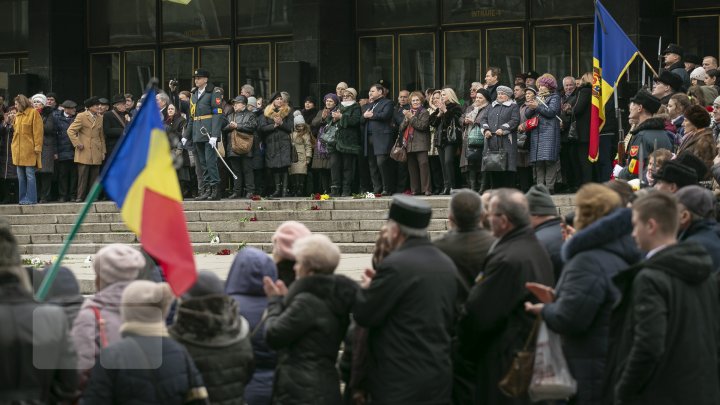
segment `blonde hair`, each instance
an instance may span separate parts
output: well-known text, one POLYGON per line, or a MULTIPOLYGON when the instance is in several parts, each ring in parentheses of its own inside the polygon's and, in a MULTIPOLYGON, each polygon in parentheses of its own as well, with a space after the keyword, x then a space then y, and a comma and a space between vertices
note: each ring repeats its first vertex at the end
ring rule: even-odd
POLYGON ((32 108, 32 104, 30 100, 26 96, 22 94, 19 94, 15 97, 14 101, 18 103, 19 105, 19 112, 23 112, 27 109, 32 108))
POLYGON ((341 255, 338 246, 331 241, 326 235, 320 234, 313 234, 297 240, 293 245, 292 251, 296 259, 296 263, 300 264, 306 269, 316 274, 333 274, 338 265, 341 255))
POLYGON ((446 96, 449 102, 459 104, 459 100, 455 92, 452 88, 448 87, 446 87, 441 90, 441 91, 446 93, 446 96))
POLYGON ((592 72, 585 72, 581 77, 581 82, 585 84, 592 84, 593 82, 593 76, 592 72))
POLYGON ((574 221, 575 229, 580 230, 584 228, 613 211, 613 210, 622 206, 621 197, 616 191, 604 185, 596 183, 587 183, 580 188, 576 195, 576 215, 574 221))
POLYGON ((424 102, 425 98, 425 96, 419 91, 414 91, 410 94, 409 98, 411 101, 413 97, 417 97, 420 101, 422 103, 424 102))

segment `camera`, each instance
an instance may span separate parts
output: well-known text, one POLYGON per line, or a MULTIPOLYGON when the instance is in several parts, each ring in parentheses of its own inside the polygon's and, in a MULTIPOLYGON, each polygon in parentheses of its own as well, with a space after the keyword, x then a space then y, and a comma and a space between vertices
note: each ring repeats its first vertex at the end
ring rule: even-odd
POLYGON ((171 79, 169 82, 169 86, 172 87, 177 87, 178 83, 178 80, 176 79, 171 79))

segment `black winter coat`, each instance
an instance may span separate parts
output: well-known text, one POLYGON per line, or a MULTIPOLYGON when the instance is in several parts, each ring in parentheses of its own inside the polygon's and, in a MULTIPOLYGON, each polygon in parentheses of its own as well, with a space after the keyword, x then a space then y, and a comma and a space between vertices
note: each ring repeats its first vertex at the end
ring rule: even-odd
POLYGON ((103 113, 103 132, 105 136, 106 150, 106 157, 109 158, 116 146, 125 129, 125 127, 128 123, 127 121, 123 121, 128 114, 126 113, 122 113, 114 109, 103 113), (119 115, 120 119, 117 119, 119 115))
POLYGON ((14 131, 12 124, 7 126, 3 123, 0 123, 0 179, 17 179, 17 170, 15 165, 13 165, 11 145, 14 131))
POLYGON ((355 321, 361 326, 368 328, 368 384, 372 404, 386 405, 403 404, 449 404, 452 386, 451 347, 451 331, 455 315, 454 307, 457 293, 456 269, 453 262, 426 238, 409 238, 402 246, 388 255, 380 264, 369 288, 361 291, 354 312, 355 321))
POLYGON ((312 275, 296 279, 285 298, 277 297, 271 300, 268 307, 265 334, 268 345, 278 351, 278 361, 273 389, 273 404, 302 404, 335 405, 341 403, 339 375, 335 365, 340 345, 344 338, 350 322, 350 314, 358 287, 357 283, 343 276, 337 275, 312 275))
POLYGON ((288 109, 287 113, 284 117, 281 125, 275 127, 273 118, 269 115, 274 111, 272 105, 266 107, 264 115, 261 115, 258 120, 258 131, 262 139, 265 146, 265 163, 266 167, 273 169, 289 167, 292 163, 291 156, 292 145, 290 136, 294 128, 292 112, 288 109))
POLYGON ((461 117, 463 113, 462 108, 459 104, 453 103, 448 103, 446 106, 447 110, 444 114, 440 115, 440 110, 436 109, 430 116, 430 125, 436 128, 436 134, 441 134, 441 136, 435 136, 435 146, 439 147, 443 147, 447 145, 454 145, 462 143, 462 124, 461 117), (452 135, 450 128, 454 122, 455 128, 454 139, 450 139, 449 135, 452 135))
POLYGON ((611 316, 610 345, 607 368, 609 379, 604 392, 614 395, 614 403, 626 405, 631 404, 682 404, 707 405, 720 403, 720 388, 718 372, 718 343, 720 339, 720 304, 718 300, 718 283, 712 272, 712 260, 703 247, 696 242, 680 242, 663 249, 644 261, 616 275, 613 280, 622 295, 611 316))
POLYGON ((92 370, 88 385, 83 394, 81 405, 131 404, 135 405, 152 404, 180 405, 184 404, 191 388, 203 387, 203 380, 192 359, 182 345, 171 338, 156 336, 141 336, 124 332, 122 340, 108 346, 101 351, 100 358, 92 370))
POLYGON ((69 327, 66 316, 59 307, 37 303, 29 292, 22 289, 16 277, 3 273, 0 278, 0 347, 0 402, 5 403, 52 404, 73 398, 78 382, 75 353, 68 332, 69 327))
POLYGON ((542 316, 549 329, 562 336, 563 350, 571 372, 578 384, 577 394, 573 403, 578 405, 595 404, 602 404, 603 394, 603 383, 608 344, 610 313, 619 295, 612 281, 612 277, 622 270, 639 261, 640 255, 632 238, 631 210, 626 208, 617 210, 576 233, 563 248, 563 257, 566 263, 561 277, 557 284, 555 301, 544 306, 542 316))
POLYGON ((549 220, 539 225, 534 229, 536 237, 541 244, 547 251, 553 265, 554 279, 559 280, 561 272, 563 268, 563 261, 561 257, 561 251, 564 242, 562 238, 561 219, 558 217, 549 220))
POLYGON ((64 111, 56 111, 53 118, 54 118, 55 129, 57 140, 57 147, 58 161, 74 160, 75 149, 67 134, 67 130, 74 120, 76 116, 66 117, 64 111))
POLYGON ((690 226, 684 231, 679 234, 678 239, 680 241, 694 241, 702 245, 710 255, 713 263, 713 272, 717 273, 720 269, 720 228, 718 227, 718 223, 713 220, 699 220, 690 224, 690 226))
MULTIPOLYGON (((574 101, 572 114, 576 123, 577 137, 577 141, 581 143, 589 143, 590 139, 590 129, 591 107, 592 91, 591 84, 587 83, 579 87, 577 91, 577 99, 574 101)), ((607 116, 606 122, 608 120, 614 119, 614 117, 607 116)))
POLYGON ((38 173, 53 173, 54 169, 55 155, 57 152, 57 137, 54 125, 54 111, 51 107, 45 106, 40 113, 43 121, 44 132, 43 135, 43 144, 41 156, 42 164, 42 168, 37 170, 38 173))
POLYGON ((470 289, 475 283, 476 276, 483 272, 483 267, 490 248, 496 239, 489 231, 485 229, 478 228, 469 231, 453 230, 450 231, 442 237, 433 241, 434 245, 451 258, 456 266, 460 277, 458 287, 458 299, 464 304, 470 289))
POLYGON ((524 305, 526 301, 536 301, 524 285, 528 282, 535 282, 547 285, 554 285, 552 264, 547 253, 537 240, 531 227, 515 228, 499 240, 488 255, 482 277, 471 290, 466 305, 466 314, 461 321, 461 352, 466 358, 475 361, 479 372, 477 386, 479 403, 484 405, 507 404, 530 404, 529 399, 512 400, 501 393, 497 386, 499 382, 508 371, 515 353, 523 348, 534 322, 534 317, 525 311, 524 305))

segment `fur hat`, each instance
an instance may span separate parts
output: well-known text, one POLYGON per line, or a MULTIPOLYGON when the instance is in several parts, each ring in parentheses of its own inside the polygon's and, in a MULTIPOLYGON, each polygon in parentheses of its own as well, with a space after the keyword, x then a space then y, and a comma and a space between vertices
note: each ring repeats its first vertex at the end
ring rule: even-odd
POLYGON ((558 215, 557 208, 546 186, 542 185, 533 185, 525 195, 528 201, 529 209, 529 214, 537 216, 558 215))
POLYGON ((479 88, 478 90, 477 88, 477 93, 482 94, 484 98, 485 98, 487 102, 492 102, 491 98, 490 93, 489 91, 483 88, 479 88))
POLYGON ((704 81, 705 80, 707 75, 706 74, 705 69, 702 67, 696 67, 690 74, 690 79, 695 79, 700 81, 704 81))
POLYGON ((679 76, 669 71, 665 70, 660 73, 660 75, 655 77, 654 80, 655 82, 659 82, 670 86, 672 90, 677 92, 682 88, 683 84, 683 79, 679 76))
POLYGON ((162 323, 163 325, 169 309, 174 298, 172 291, 167 283, 157 283, 145 280, 136 280, 129 284, 124 290, 122 294, 121 315, 123 323, 128 323, 132 322, 136 323, 155 324, 162 323))
POLYGON ((667 162, 654 174, 654 178, 657 180, 676 184, 679 189, 686 186, 698 184, 698 177, 696 171, 691 167, 680 163, 676 160, 672 160, 667 162))
POLYGON ((692 105, 686 109, 685 108, 684 115, 685 119, 689 121, 692 125, 699 129, 707 128, 710 126, 711 120, 710 115, 705 108, 698 105, 692 105))
POLYGON ((139 272, 145 266, 146 261, 141 252, 129 246, 121 244, 111 244, 100 249, 96 254, 93 263, 93 268, 98 278, 103 281, 105 286, 118 282, 135 280, 138 276, 139 272))
POLYGON ((286 221, 277 228, 272 238, 273 248, 273 255, 277 261, 283 260, 289 260, 294 261, 295 257, 292 251, 292 246, 296 240, 311 234, 310 230, 302 223, 295 221, 286 221))
POLYGON ((295 126, 305 124, 305 121, 301 111, 297 110, 293 112, 294 117, 294 121, 293 121, 295 126))
POLYGON ((224 294, 224 285, 222 281, 215 273, 204 270, 198 272, 195 284, 187 291, 183 297, 184 299, 201 297, 209 295, 220 295, 224 294))
POLYGON ((47 105, 47 98, 44 94, 40 93, 36 94, 31 97, 31 102, 40 101, 44 107, 45 106, 47 105))
POLYGON ((554 76, 548 73, 546 73, 542 75, 537 79, 536 84, 538 87, 542 86, 546 87, 551 91, 553 91, 557 89, 557 81, 554 76))

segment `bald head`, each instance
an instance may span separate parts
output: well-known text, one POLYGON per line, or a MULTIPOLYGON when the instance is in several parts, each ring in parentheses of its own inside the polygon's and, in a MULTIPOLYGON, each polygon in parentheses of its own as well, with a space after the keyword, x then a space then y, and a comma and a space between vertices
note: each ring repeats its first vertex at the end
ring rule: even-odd
POLYGON ((507 188, 502 188, 494 191, 490 200, 490 206, 489 213, 492 230, 496 237, 502 237, 514 229, 526 227, 530 224, 529 205, 526 197, 519 190, 507 188))

